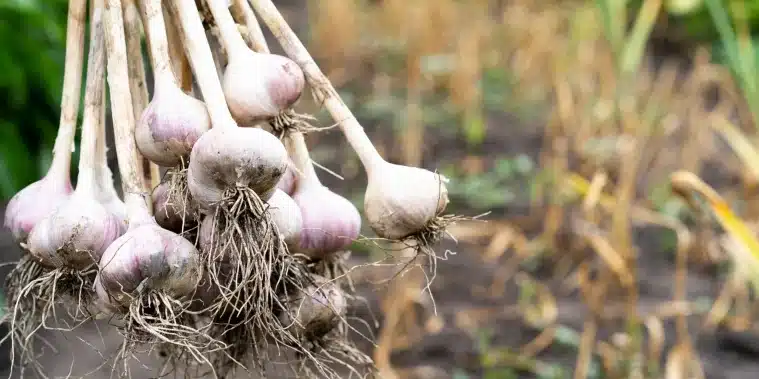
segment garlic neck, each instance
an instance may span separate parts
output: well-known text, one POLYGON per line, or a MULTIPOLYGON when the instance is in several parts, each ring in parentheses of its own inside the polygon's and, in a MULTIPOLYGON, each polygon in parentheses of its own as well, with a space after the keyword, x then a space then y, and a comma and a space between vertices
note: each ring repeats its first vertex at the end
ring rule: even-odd
POLYGON ((148 35, 150 44, 152 61, 153 68, 157 82, 171 82, 175 87, 177 84, 171 68, 167 34, 166 33, 166 27, 161 6, 161 0, 141 0, 145 14, 144 18, 147 22, 148 35))
POLYGON ((241 54, 251 52, 238 30, 237 26, 229 11, 229 3, 225 0, 207 0, 207 2, 219 29, 221 35, 221 39, 227 52, 228 57, 228 61, 231 61, 241 54))
POLYGON ((155 224, 153 217, 150 213, 147 201, 147 196, 143 194, 128 193, 124 195, 125 202, 127 209, 127 213, 129 225, 129 229, 133 229, 140 226, 148 224, 155 224))

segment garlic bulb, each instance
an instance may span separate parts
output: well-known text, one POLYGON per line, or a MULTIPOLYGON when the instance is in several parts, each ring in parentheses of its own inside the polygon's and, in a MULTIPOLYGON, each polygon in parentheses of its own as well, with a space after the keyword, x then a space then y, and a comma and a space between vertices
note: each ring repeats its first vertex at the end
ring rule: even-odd
POLYGON ((170 193, 170 186, 168 182, 163 182, 154 189, 151 196, 152 197, 154 218, 160 226, 168 230, 178 233, 183 232, 187 227, 193 225, 197 218, 196 209, 192 203, 182 204, 178 204, 172 203, 169 197, 170 193))
POLYGON ((299 133, 291 133, 287 140, 289 149, 292 153, 294 164, 303 175, 297 179, 297 184, 292 197, 300 209, 303 221, 300 242, 295 251, 313 258, 321 259, 348 246, 358 237, 361 225, 361 217, 355 206, 345 198, 331 191, 320 183, 309 156, 303 135, 299 133))
POLYGON ((253 190, 262 200, 266 200, 272 195, 277 183, 286 169, 287 161, 287 153, 281 142, 271 134, 259 128, 219 128, 215 127, 201 136, 192 150, 188 175, 188 186, 193 197, 203 209, 210 209, 224 197, 224 193, 228 188, 247 187, 253 190))
POLYGON ((100 256, 111 243, 123 233, 123 221, 106 210, 103 205, 95 201, 91 195, 80 191, 75 193, 61 206, 35 226, 28 238, 28 246, 30 253, 44 265, 49 267, 83 269, 99 261, 100 256))
POLYGON ((292 198, 301 210, 303 224, 300 241, 296 251, 314 258, 323 258, 328 254, 341 250, 347 247, 358 237, 361 224, 361 218, 359 212, 351 202, 317 182, 307 185, 301 179, 301 185, 299 185, 292 198))
POLYGON ((232 115, 240 125, 250 125, 273 118, 289 108, 299 99, 305 86, 305 79, 303 73, 296 63, 283 56, 255 52, 249 49, 239 32, 224 0, 208 0, 208 5, 220 31, 221 40, 226 49, 228 58, 222 81, 223 91, 232 115))
POLYGON ((449 202, 447 190, 445 184, 447 180, 444 176, 427 170, 384 162, 370 172, 365 198, 365 213, 371 227, 380 237, 397 240, 413 235, 421 231, 443 212, 449 202))
POLYGON ((303 339, 311 341, 319 339, 335 328, 347 314, 347 300, 344 293, 335 283, 318 276, 312 276, 313 283, 299 293, 288 299, 287 304, 287 311, 280 316, 280 321, 296 335, 303 339))
MULTIPOLYGON (((157 83, 155 93, 151 102, 145 110, 137 126, 135 137, 139 150, 145 157, 158 164, 165 167, 173 167, 179 165, 187 159, 194 144, 202 134, 210 128, 210 120, 204 103, 184 93, 173 80, 170 80, 164 80, 157 83)), ((166 69, 170 71, 170 66, 166 65, 166 69)))
POLYGON ((164 291, 174 298, 188 297, 194 293, 201 276, 202 270, 198 253, 193 244, 178 235, 161 228, 156 224, 149 223, 133 228, 110 245, 103 255, 100 264, 101 268, 95 280, 95 288, 99 298, 105 304, 109 304, 113 308, 128 308, 133 299, 136 290, 145 291, 149 289, 164 291))
POLYGON ((10 230, 17 241, 25 242, 29 233, 35 225, 69 198, 72 192, 72 187, 68 176, 69 172, 67 167, 63 173, 52 172, 38 181, 31 184, 13 196, 6 208, 4 219, 4 226, 10 230))

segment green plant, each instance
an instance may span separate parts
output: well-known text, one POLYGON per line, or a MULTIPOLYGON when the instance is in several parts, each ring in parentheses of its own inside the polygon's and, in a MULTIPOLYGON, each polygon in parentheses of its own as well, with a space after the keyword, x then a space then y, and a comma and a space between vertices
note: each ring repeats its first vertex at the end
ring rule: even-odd
POLYGON ((7 199, 20 188, 37 179, 45 170, 50 161, 52 144, 57 128, 61 92, 65 38, 66 0, 11 0, 0 2, 0 42, 5 53, 0 55, 0 98, 7 99, 0 104, 0 169, 0 198, 7 199))

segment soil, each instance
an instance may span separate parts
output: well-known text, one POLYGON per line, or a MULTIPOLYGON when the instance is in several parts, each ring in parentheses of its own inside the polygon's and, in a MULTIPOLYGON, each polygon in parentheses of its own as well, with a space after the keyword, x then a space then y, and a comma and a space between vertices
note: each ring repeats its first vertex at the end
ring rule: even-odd
MULTIPOLYGON (((432 286, 439 323, 438 328, 430 328, 420 341, 394 352, 393 363, 402 370, 404 378, 445 378, 462 371, 472 378, 484 376, 483 355, 476 332, 490 330, 489 346, 511 348, 516 351, 539 335, 542 330, 528 326, 514 310, 518 294, 514 280, 505 283, 502 295, 495 298, 485 295, 480 289, 491 285, 499 264, 485 261, 482 255, 488 240, 475 243, 445 241, 438 251, 453 250, 458 253, 439 263, 438 277, 432 286), (474 317, 474 310, 487 310, 482 317, 474 317)), ((40 332, 57 351, 47 347, 39 359, 49 377, 86 376, 91 379, 111 377, 111 367, 103 363, 116 352, 123 339, 103 321, 84 325, 72 333, 40 332)), ((759 369, 759 340, 747 334, 701 330, 702 315, 689 317, 689 328, 708 379, 756 379, 759 369)), ((637 231, 635 241, 640 253, 637 283, 640 292, 639 311, 645 315, 672 299, 674 270, 673 256, 662 245, 662 229, 642 228, 637 231)), ((542 144, 542 128, 522 123, 518 118, 502 114, 491 114, 486 141, 474 154, 484 157, 511 157, 526 153, 536 159, 542 144)), ((580 332, 590 313, 575 290, 568 291, 564 282, 558 279, 545 267, 539 267, 530 273, 550 286, 558 307, 558 323, 580 332)), ((429 135, 424 141, 424 166, 433 170, 448 162, 458 162, 473 152, 466 149, 458 136, 429 135)), ((337 131, 310 138, 330 159, 321 163, 333 168, 340 165, 343 174, 354 172, 345 162, 353 154, 346 149, 337 131)), ((517 204, 493 210, 487 219, 511 221, 528 233, 538 232, 543 215, 531 213, 527 204, 517 204)), ((688 280, 688 299, 714 298, 724 282, 716 273, 690 270, 688 280)), ((380 291, 365 282, 358 286, 361 295, 368 299, 368 306, 356 306, 355 315, 373 325, 383 322, 379 307, 380 291)), ((542 362, 562 365, 570 378, 577 354, 576 347, 554 344, 537 355, 542 362)), ((359 172, 341 181, 324 174, 324 183, 347 196, 359 196, 366 179, 359 172)), ((0 261, 11 262, 19 258, 21 252, 5 229, 0 234, 0 261)), ((138 363, 133 364, 133 377, 142 378, 154 375, 155 362, 146 356, 138 363)), ((384 141, 383 146, 393 146, 393 138, 388 131, 369 127, 368 131, 375 141, 384 141)), ((675 328, 672 318, 663 321, 666 338, 665 353, 674 345, 675 328)), ((618 325, 601 326, 598 336, 607 341, 618 325)), ((356 342, 371 355, 372 344, 359 338, 356 342)), ((0 346, 1 357, 10 358, 9 347, 7 341, 0 346)), ((367 261, 368 256, 357 252, 352 258, 357 262, 367 261)), ((303 11, 285 16, 297 15, 298 25, 303 25, 303 11)), ((376 336, 379 330, 367 331, 356 322, 357 328, 376 336)), ((508 260, 514 251, 506 251, 500 261, 508 260)), ((0 270, 3 277, 11 268, 4 265, 0 270)), ((9 359, 0 360, 0 367, 8 367, 9 359)), ((291 4, 299 1, 281 1, 290 9, 291 4)), ((526 371, 523 377, 534 377, 526 371)), ((608 304, 609 312, 615 306, 608 304)), ((16 372, 12 377, 22 377, 16 372)))

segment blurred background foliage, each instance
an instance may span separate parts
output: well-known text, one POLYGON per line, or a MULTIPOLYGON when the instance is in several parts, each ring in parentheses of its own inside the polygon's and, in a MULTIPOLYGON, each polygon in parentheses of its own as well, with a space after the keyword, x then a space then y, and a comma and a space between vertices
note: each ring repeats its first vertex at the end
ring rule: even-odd
POLYGON ((65 29, 67 10, 67 0, 1 0, 0 5, 0 83, 0 137, 0 197, 6 199, 25 185, 37 179, 45 172, 50 160, 58 122, 65 49, 65 29))

